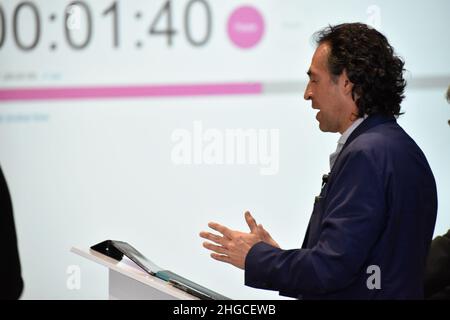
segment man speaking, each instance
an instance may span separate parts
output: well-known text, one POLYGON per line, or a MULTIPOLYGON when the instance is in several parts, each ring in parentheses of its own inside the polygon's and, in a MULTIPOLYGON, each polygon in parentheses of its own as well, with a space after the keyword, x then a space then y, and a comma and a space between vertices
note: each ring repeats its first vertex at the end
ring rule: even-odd
POLYGON ((435 180, 424 154, 412 139, 397 123, 406 83, 403 77, 404 63, 396 54, 384 35, 364 24, 352 23, 328 27, 316 34, 317 47, 308 72, 309 80, 304 96, 318 112, 316 117, 322 132, 337 132, 341 133, 336 151, 330 155, 330 174, 324 177, 320 195, 316 197, 313 210, 301 249, 282 250, 266 230, 247 211, 245 217, 250 229, 249 233, 232 230, 217 223, 209 223, 209 227, 221 233, 200 232, 200 236, 213 242, 204 242, 204 247, 212 251, 212 257, 245 270, 245 284, 252 287, 279 291, 281 295, 304 299, 423 299, 423 283, 425 262, 432 237, 437 213, 437 198, 435 180))

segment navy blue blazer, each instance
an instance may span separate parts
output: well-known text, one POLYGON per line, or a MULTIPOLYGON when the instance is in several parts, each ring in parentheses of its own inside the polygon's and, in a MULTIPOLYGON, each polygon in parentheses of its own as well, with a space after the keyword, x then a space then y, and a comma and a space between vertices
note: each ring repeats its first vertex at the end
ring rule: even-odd
POLYGON ((0 265, 0 274, 1 278, 0 283, 0 300, 5 300, 18 299, 22 293, 23 287, 23 282, 21 274, 21 268, 17 242, 16 232, 11 199, 8 187, 1 168, 0 166, 0 242, 2 250, 2 259, 0 265))
POLYGON ((370 116, 357 127, 348 139, 337 159, 328 179, 315 203, 303 244, 301 249, 284 250, 259 242, 250 249, 245 262, 245 284, 252 287, 279 291, 281 295, 304 299, 423 299, 424 268, 434 229, 437 211, 437 196, 435 180, 424 154, 412 139, 397 123, 395 117, 370 116), (374 288, 374 274, 379 274, 379 286, 374 288))

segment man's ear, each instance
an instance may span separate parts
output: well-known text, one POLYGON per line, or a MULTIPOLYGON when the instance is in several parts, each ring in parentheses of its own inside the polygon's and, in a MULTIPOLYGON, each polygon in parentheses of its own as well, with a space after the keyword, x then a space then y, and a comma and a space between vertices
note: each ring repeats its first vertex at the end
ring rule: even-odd
POLYGON ((344 95, 349 96, 351 97, 354 84, 352 83, 348 77, 346 70, 344 70, 341 75, 341 88, 343 91, 344 95))

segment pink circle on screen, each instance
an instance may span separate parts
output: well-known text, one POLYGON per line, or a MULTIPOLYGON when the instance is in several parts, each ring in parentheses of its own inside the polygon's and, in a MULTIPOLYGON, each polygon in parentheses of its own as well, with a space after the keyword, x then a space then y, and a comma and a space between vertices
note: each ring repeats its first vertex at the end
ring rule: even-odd
POLYGON ((243 6, 234 10, 228 20, 228 34, 232 42, 239 48, 248 49, 253 47, 259 43, 263 36, 265 27, 263 18, 259 11, 250 6, 243 6))

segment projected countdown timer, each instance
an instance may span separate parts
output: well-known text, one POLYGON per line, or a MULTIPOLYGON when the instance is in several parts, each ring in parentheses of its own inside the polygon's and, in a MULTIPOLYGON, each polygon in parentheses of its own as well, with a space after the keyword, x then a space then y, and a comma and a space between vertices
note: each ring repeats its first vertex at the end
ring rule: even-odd
MULTIPOLYGON (((51 13, 48 17, 43 15, 37 3, 30 1, 18 2, 13 8, 11 12, 6 12, 0 4, 0 51, 7 41, 13 41, 18 50, 31 51, 42 45, 41 40, 43 31, 47 25, 54 25, 61 16, 63 21, 62 25, 66 44, 73 50, 84 50, 93 42, 93 30, 96 23, 109 23, 111 44, 112 48, 120 48, 123 42, 120 36, 121 18, 120 1, 111 2, 100 12, 94 12, 87 1, 75 1, 68 3, 61 15, 56 12, 51 13), (23 23, 32 23, 32 34, 24 33, 23 23)), ((213 35, 214 26, 213 15, 213 8, 208 0, 189 0, 177 15, 182 19, 182 31, 174 28, 173 0, 167 0, 154 12, 148 27, 148 35, 152 37, 165 37, 167 47, 171 47, 180 35, 193 47, 202 47, 207 45, 213 35), (193 29, 193 11, 201 12, 203 30, 193 29)), ((243 49, 248 49, 257 45, 263 37, 265 24, 261 13, 253 7, 243 6, 235 9, 228 18, 227 25, 227 33, 232 44, 243 49)), ((137 9, 132 17, 136 20, 142 20, 143 12, 137 9)), ((57 49, 57 43, 53 42, 49 44, 49 49, 53 51, 57 49)), ((137 48, 142 48, 142 42, 138 40, 135 44, 137 48)))

